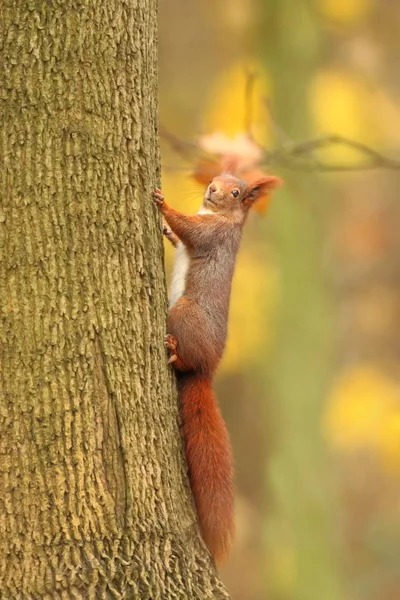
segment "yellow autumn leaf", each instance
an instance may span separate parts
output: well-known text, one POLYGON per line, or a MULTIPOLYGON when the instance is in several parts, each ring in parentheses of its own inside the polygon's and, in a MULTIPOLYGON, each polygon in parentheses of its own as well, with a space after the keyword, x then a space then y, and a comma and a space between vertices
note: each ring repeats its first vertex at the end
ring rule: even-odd
POLYGON ((400 470, 400 386, 375 367, 371 365, 360 365, 349 370, 340 376, 334 386, 330 396, 324 425, 328 436, 333 445, 341 450, 349 452, 364 448, 374 452, 384 467, 400 470))
POLYGON ((205 112, 204 123, 204 131, 221 131, 228 136, 233 136, 243 133, 246 111, 245 91, 248 74, 250 70, 257 74, 252 101, 252 117, 253 133, 257 140, 265 145, 270 140, 270 128, 268 122, 268 114, 262 99, 269 96, 269 84, 265 66, 256 63, 250 64, 239 62, 224 72, 220 73, 210 95, 210 100, 205 112))
POLYGON ((341 24, 347 24, 351 25, 358 22, 369 13, 375 4, 374 0, 318 0, 318 7, 324 16, 341 24))
MULTIPOLYGON (((396 408, 385 421, 379 432, 380 434, 377 441, 377 446, 380 458, 387 471, 397 473, 400 471, 400 408, 396 408)), ((397 398, 397 402, 399 405, 399 392, 398 390, 397 398)))
MULTIPOLYGON (((364 87, 353 77, 339 70, 321 70, 315 77, 310 88, 310 104, 317 131, 324 133, 334 133, 374 146, 378 136, 378 130, 372 108, 372 100, 369 90, 364 87)), ((345 161, 353 162, 360 159, 360 154, 355 150, 342 145, 334 145, 328 150, 324 152, 323 158, 344 162, 345 161)))

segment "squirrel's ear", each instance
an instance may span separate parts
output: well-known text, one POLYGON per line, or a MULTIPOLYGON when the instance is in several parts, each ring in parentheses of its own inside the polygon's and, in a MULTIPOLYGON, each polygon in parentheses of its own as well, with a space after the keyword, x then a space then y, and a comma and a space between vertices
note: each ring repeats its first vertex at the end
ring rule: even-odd
POLYGON ((283 184, 283 182, 280 178, 271 175, 260 178, 248 185, 243 198, 242 202, 246 205, 250 205, 259 198, 264 195, 283 184))

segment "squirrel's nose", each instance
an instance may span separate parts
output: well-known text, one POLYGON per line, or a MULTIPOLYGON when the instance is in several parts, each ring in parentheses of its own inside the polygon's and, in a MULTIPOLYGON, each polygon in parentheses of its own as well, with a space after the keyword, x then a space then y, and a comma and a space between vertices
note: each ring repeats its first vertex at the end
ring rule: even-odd
POLYGON ((217 188, 215 184, 210 184, 209 189, 210 193, 216 192, 217 190, 217 188))

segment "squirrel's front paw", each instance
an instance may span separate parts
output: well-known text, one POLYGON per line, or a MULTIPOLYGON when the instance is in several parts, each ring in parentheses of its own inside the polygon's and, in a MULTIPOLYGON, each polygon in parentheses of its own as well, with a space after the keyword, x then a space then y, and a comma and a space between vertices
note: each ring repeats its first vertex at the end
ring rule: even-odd
POLYGON ((164 224, 163 229, 163 235, 171 242, 174 247, 177 247, 180 241, 178 237, 168 226, 164 224))
POLYGON ((154 188, 152 194, 153 200, 157 205, 158 206, 162 206, 162 205, 164 201, 164 196, 159 188, 154 188))

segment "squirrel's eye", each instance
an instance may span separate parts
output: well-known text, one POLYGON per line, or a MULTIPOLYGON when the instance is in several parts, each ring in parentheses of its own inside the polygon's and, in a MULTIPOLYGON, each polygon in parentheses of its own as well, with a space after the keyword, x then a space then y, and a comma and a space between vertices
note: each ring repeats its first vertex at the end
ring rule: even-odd
POLYGON ((235 189, 231 192, 233 196, 234 198, 235 196, 235 198, 239 196, 239 190, 235 189))

